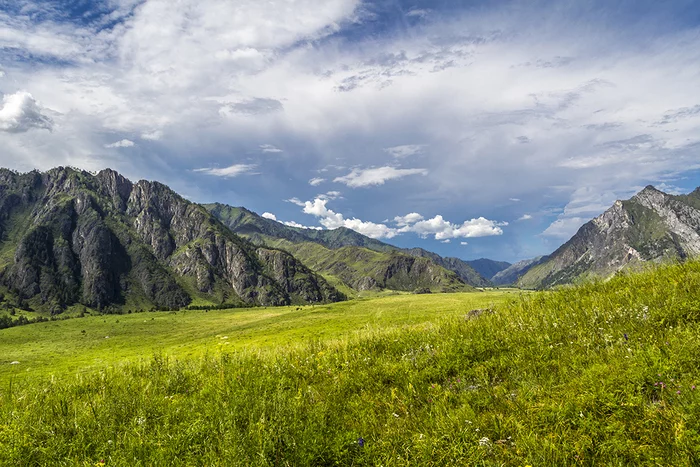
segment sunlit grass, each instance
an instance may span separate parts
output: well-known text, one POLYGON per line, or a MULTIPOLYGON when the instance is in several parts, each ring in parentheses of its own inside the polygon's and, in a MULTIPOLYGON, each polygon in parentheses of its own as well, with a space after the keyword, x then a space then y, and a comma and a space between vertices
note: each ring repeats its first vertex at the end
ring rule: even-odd
MULTIPOLYGON (((93 465, 101 459, 108 465, 527 465, 698 465, 700 461, 700 398, 695 387, 700 381, 700 263, 689 263, 551 293, 540 292, 504 301, 493 312, 467 313, 471 307, 441 301, 445 296, 401 296, 351 303, 333 310, 334 318, 308 323, 317 332, 328 327, 343 331, 322 335, 300 330, 313 315, 294 321, 271 322, 272 339, 267 344, 262 332, 254 345, 212 344, 205 355, 183 358, 169 357, 166 349, 137 363, 104 366, 102 370, 71 377, 11 379, 3 375, 0 404, 0 465, 93 465), (352 319, 352 306, 368 320, 352 328, 339 323, 358 323, 352 319), (397 318, 386 299, 418 319, 397 318)), ((198 321, 187 314, 170 316, 171 327, 178 319, 198 321)), ((219 341, 235 341, 229 329, 220 333, 219 341)), ((288 318, 298 311, 288 309, 279 316, 288 318)), ((22 363, 11 368, 20 375, 22 363)))

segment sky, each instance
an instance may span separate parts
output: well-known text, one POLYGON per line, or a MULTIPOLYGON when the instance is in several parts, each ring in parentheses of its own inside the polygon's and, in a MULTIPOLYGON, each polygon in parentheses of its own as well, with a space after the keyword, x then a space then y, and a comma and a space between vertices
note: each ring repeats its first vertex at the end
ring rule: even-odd
POLYGON ((347 227, 401 247, 422 247, 442 255, 470 259, 484 257, 512 262, 552 252, 590 219, 649 184, 670 193, 685 193, 700 185, 700 2, 693 0, 547 1, 357 0, 0 0, 0 165, 22 171, 67 165, 93 171, 110 167, 133 179, 159 180, 194 202, 219 202, 247 208, 281 222, 309 228, 347 227))

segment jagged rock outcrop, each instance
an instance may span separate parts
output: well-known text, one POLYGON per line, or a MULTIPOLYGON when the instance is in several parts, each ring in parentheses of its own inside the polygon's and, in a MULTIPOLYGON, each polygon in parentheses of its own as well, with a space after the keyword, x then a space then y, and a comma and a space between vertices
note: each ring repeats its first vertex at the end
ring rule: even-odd
POLYGON ((660 262, 670 260, 681 260, 700 255, 700 191, 696 190, 689 195, 674 196, 661 192, 650 185, 628 200, 615 202, 613 206, 604 213, 582 226, 574 236, 540 264, 531 268, 517 283, 526 287, 545 287, 572 282, 580 278, 595 276, 606 277, 622 269, 631 268, 646 262, 660 262))
POLYGON ((137 305, 176 308, 188 305, 195 296, 213 302, 268 305, 336 301, 344 298, 339 292, 289 254, 278 250, 258 248, 234 234, 200 206, 185 200, 166 186, 156 182, 140 181, 135 184, 108 168, 95 175, 67 168, 57 168, 44 173, 32 172, 25 175, 0 169, 0 275, 3 285, 26 299, 55 310, 78 303, 101 309, 133 303, 137 305))

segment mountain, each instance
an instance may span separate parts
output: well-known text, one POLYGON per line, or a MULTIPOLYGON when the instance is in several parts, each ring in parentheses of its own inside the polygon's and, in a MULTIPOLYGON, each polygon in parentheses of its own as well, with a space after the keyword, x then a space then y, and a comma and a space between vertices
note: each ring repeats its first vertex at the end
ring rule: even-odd
POLYGON ((547 256, 540 256, 535 258, 517 262, 497 273, 490 280, 496 285, 509 285, 516 284, 519 278, 525 274, 533 267, 541 263, 547 259, 547 256))
POLYGON ((156 182, 142 181, 133 183, 112 170, 103 170, 96 175, 68 168, 56 168, 44 173, 36 172, 21 174, 0 168, 0 281, 5 289, 35 306, 57 312, 71 305, 80 304, 99 309, 125 307, 155 307, 178 308, 194 303, 205 304, 283 305, 297 303, 338 301, 344 298, 342 294, 288 253, 276 249, 258 247, 233 233, 202 207, 185 200, 166 186, 156 182))
POLYGON ((497 274, 511 266, 512 264, 507 262, 497 261, 492 260, 484 258, 468 261, 466 262, 478 273, 483 277, 490 280, 497 274))
POLYGON ((244 208, 227 206, 222 204, 204 205, 208 210, 234 232, 258 244, 268 245, 287 250, 337 285, 359 291, 377 288, 387 288, 399 290, 412 290, 426 288, 434 290, 471 290, 471 286, 482 286, 490 284, 465 262, 456 258, 444 258, 420 248, 404 250, 368 237, 347 228, 340 228, 332 230, 315 230, 287 226, 276 221, 264 218, 244 208))
POLYGON ((598 276, 606 277, 622 269, 637 267, 647 262, 657 263, 670 260, 681 260, 700 255, 700 188, 688 195, 674 196, 662 192, 650 185, 628 200, 615 202, 606 212, 582 226, 574 236, 540 264, 532 267, 517 283, 525 287, 547 287, 571 282, 581 278, 598 276))
POLYGON ((458 258, 450 257, 442 257, 432 252, 419 248, 412 248, 399 250, 412 256, 428 258, 436 264, 446 269, 454 272, 466 283, 478 287, 487 287, 492 285, 489 280, 481 275, 471 266, 465 261, 458 258))

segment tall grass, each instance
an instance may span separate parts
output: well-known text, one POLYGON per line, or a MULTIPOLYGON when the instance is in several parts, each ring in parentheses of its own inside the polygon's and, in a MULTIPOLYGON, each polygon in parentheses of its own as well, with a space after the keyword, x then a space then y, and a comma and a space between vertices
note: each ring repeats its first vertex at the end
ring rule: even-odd
POLYGON ((448 319, 420 328, 369 331, 334 343, 311 342, 283 348, 279 353, 217 350, 204 358, 178 361, 159 354, 141 363, 113 367, 74 379, 14 381, 0 392, 0 465, 113 465, 136 466, 171 465, 608 465, 699 465, 700 457, 700 371, 700 263, 688 263, 551 293, 536 293, 521 297, 489 313, 448 319))

